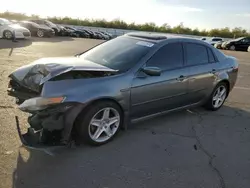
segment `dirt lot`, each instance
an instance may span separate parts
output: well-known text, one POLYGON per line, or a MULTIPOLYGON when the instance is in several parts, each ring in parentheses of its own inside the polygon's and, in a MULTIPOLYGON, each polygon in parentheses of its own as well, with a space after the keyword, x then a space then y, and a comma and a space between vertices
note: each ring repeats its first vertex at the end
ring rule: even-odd
POLYGON ((61 38, 40 40, 36 39, 14 43, 10 41, 0 40, 0 74, 0 153, 0 188, 7 188, 11 187, 20 188, 48 188, 99 187, 120 188, 124 187, 181 188, 249 188, 250 184, 250 53, 244 52, 232 52, 226 51, 224 53, 237 57, 240 63, 240 72, 237 84, 223 108, 217 112, 209 112, 200 108, 171 114, 135 125, 125 132, 121 132, 114 141, 106 145, 96 148, 85 146, 55 151, 53 156, 37 151, 28 151, 21 147, 15 127, 14 115, 21 116, 21 123, 25 125, 26 115, 15 109, 13 99, 7 96, 6 91, 8 74, 15 69, 36 59, 49 56, 69 56, 85 50, 101 41, 96 40, 61 38))

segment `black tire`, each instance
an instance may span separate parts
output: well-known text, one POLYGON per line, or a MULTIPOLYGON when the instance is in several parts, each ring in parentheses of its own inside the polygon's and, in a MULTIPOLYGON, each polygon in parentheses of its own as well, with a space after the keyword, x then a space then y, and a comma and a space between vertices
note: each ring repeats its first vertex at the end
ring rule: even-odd
POLYGON ((229 48, 229 50, 234 51, 236 51, 236 49, 235 45, 231 45, 229 48))
POLYGON ((220 109, 223 105, 228 95, 229 90, 228 86, 225 82, 221 82, 217 84, 212 93, 207 101, 204 106, 207 110, 216 111, 220 109), (219 107, 215 107, 213 104, 213 98, 215 94, 215 93, 219 87, 225 87, 226 91, 225 94, 226 92, 226 96, 222 103, 219 107))
POLYGON ((5 39, 9 39, 9 40, 13 38, 13 33, 11 31, 7 30, 3 32, 3 35, 5 39), (10 34, 7 36, 5 35, 10 34))
POLYGON ((83 142, 94 146, 99 146, 107 143, 114 139, 114 138, 117 134, 122 126, 123 120, 123 114, 121 109, 116 103, 109 101, 102 101, 93 104, 86 108, 78 117, 76 121, 75 128, 77 136, 77 141, 83 142), (89 131, 90 122, 91 120, 94 116, 97 113, 101 110, 108 107, 113 108, 119 113, 120 117, 120 123, 118 128, 114 135, 112 136, 107 140, 103 142, 97 142, 91 138, 89 131))
POLYGON ((43 38, 44 36, 44 32, 42 30, 38 30, 37 32, 37 36, 40 38, 43 38))

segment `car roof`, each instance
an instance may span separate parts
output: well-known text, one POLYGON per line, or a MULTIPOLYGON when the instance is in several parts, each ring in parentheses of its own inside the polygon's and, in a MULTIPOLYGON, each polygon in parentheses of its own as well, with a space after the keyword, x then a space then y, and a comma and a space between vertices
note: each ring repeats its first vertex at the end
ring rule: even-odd
POLYGON ((161 41, 167 39, 167 36, 164 34, 147 33, 144 32, 130 32, 132 33, 128 33, 124 35, 131 37, 144 39, 151 40, 156 41, 154 42, 161 41))
POLYGON ((35 23, 29 20, 24 20, 19 22, 28 23, 35 23))
POLYGON ((195 42, 204 44, 205 42, 197 38, 187 37, 189 36, 183 36, 171 34, 161 34, 155 33, 137 32, 134 32, 130 33, 124 34, 126 35, 124 36, 136 38, 138 39, 150 41, 156 43, 158 43, 170 40, 175 40, 189 42, 195 42))

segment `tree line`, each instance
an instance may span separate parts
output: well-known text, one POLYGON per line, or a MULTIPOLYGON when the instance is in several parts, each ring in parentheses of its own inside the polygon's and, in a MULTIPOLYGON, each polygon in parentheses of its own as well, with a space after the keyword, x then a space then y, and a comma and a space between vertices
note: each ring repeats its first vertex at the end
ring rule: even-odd
MULTIPOLYGON (((106 28, 123 29, 132 30, 156 32, 168 33, 181 34, 190 35, 216 37, 230 38, 234 38, 246 36, 250 36, 250 32, 245 29, 240 27, 236 27, 232 29, 227 27, 223 28, 217 28, 209 30, 200 30, 197 28, 194 29, 187 27, 182 23, 176 26, 172 27, 168 23, 162 24, 164 25, 158 26, 152 22, 142 24, 128 23, 121 20, 117 19, 110 21, 103 19, 76 19, 68 17, 48 17, 47 19, 51 21, 56 24, 63 24, 83 26, 101 27, 106 28)), ((39 19, 39 15, 33 15, 29 16, 25 15, 27 14, 8 12, 0 13, 0 18, 6 18, 10 20, 25 20, 33 18, 39 19)))

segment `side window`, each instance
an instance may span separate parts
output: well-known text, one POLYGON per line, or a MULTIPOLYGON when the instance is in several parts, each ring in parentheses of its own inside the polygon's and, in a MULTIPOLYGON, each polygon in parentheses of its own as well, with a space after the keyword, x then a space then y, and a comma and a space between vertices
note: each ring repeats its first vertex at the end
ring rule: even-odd
POLYGON ((206 47, 202 45, 193 43, 186 43, 185 45, 186 49, 186 53, 187 65, 197 65, 209 63, 208 55, 206 47))
POLYGON ((174 68, 182 67, 183 65, 183 53, 182 44, 180 43, 175 43, 171 44, 168 44, 159 49, 151 58, 147 63, 147 66, 155 66, 160 68, 163 70, 176 69, 174 68))
POLYGON ((245 38, 240 41, 240 42, 245 43, 247 39, 245 38))
POLYGON ((36 20, 35 22, 38 24, 43 24, 43 21, 41 20, 36 20))
POLYGON ((212 50, 209 48, 207 48, 207 50, 210 64, 211 63, 216 62, 215 58, 214 57, 212 50))
POLYGON ((247 43, 250 43, 250 38, 245 39, 247 40, 247 43))

